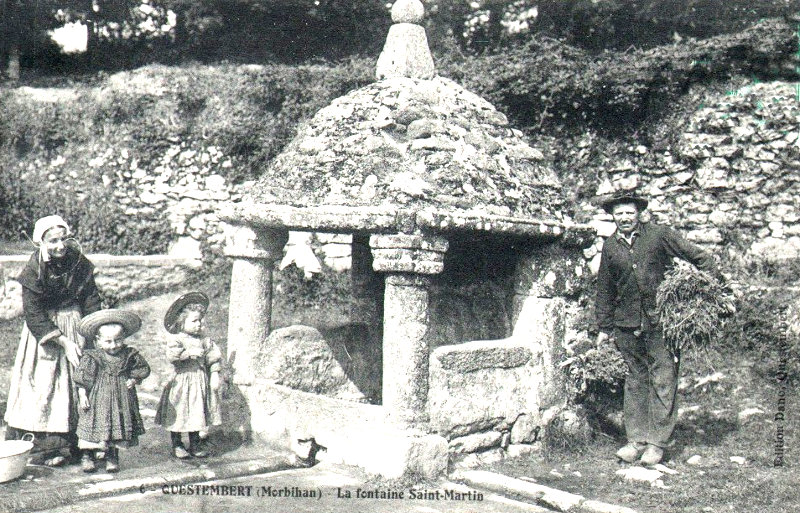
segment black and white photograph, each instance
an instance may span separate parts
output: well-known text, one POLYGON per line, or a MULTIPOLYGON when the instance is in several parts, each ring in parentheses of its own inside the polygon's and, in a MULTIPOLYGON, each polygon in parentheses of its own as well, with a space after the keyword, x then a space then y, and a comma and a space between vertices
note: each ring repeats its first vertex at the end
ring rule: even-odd
POLYGON ((254 513, 793 513, 799 510, 800 394, 800 0, 0 0, 0 513, 254 513))

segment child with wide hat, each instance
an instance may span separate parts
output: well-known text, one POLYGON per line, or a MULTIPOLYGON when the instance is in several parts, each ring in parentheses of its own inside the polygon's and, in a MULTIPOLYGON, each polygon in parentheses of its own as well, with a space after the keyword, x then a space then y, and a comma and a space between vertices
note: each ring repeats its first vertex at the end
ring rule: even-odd
POLYGON ((219 348, 204 332, 203 323, 209 304, 209 298, 201 292, 189 292, 178 297, 169 308, 164 318, 164 325, 169 334, 166 346, 166 354, 174 369, 174 373, 163 391, 157 411, 155 422, 170 431, 173 455, 180 459, 195 457, 202 458, 208 455, 200 436, 200 432, 208 432, 209 426, 221 425, 221 405, 219 397, 222 355, 219 348), (187 433, 189 440, 188 451, 182 440, 183 433, 187 433))
POLYGON ((124 340, 139 330, 141 326, 141 320, 135 313, 117 309, 99 310, 83 318, 77 328, 85 339, 94 341, 95 348, 85 350, 74 376, 78 389, 80 411, 77 430, 78 446, 82 451, 81 461, 84 472, 92 472, 96 469, 95 458, 97 451, 103 451, 106 455, 106 471, 115 472, 119 470, 119 448, 137 445, 139 436, 145 431, 140 413, 136 388, 150 373, 149 365, 137 350, 125 344, 124 340))

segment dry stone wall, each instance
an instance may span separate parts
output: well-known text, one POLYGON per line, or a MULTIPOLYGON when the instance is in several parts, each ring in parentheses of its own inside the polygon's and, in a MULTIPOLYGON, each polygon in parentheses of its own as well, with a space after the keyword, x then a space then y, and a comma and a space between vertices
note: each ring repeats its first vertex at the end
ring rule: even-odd
MULTIPOLYGON (((669 147, 659 149, 642 146, 635 147, 628 158, 621 159, 607 169, 607 177, 597 194, 618 190, 636 190, 650 197, 650 211, 653 218, 679 228, 687 238, 707 247, 716 253, 750 258, 771 260, 800 257, 800 118, 800 102, 797 84, 773 82, 754 84, 709 97, 699 105, 678 139, 669 147)), ((602 239, 614 231, 610 216, 585 203, 584 209, 593 215, 592 224, 599 230, 597 244, 586 251, 586 256, 593 259, 593 270, 597 268, 602 239)))
MULTIPOLYGON (((180 289, 202 263, 196 259, 161 255, 135 256, 88 255, 89 260, 95 265, 95 280, 105 300, 125 300, 144 296, 151 293, 172 289, 180 289)), ((0 319, 12 319, 22 315, 22 286, 15 280, 29 259, 29 255, 22 256, 0 256, 0 319)))

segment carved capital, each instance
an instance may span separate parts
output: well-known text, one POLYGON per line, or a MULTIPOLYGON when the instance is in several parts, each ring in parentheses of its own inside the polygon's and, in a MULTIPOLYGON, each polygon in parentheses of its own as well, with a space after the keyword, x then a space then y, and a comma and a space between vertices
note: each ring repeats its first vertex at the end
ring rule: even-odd
POLYGON ((439 236, 396 234, 394 235, 374 235, 370 237, 370 245, 373 257, 373 269, 378 272, 409 273, 428 275, 441 273, 444 267, 444 257, 449 245, 447 240, 439 236))

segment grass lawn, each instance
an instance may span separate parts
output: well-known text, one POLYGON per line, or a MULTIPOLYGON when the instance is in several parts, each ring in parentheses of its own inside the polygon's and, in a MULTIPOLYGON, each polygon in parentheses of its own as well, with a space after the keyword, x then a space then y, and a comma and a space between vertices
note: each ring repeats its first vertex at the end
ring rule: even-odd
POLYGON ((798 436, 800 429, 800 411, 795 400, 796 383, 787 382, 786 422, 775 422, 774 417, 778 409, 779 386, 775 365, 739 356, 717 354, 710 354, 704 365, 686 364, 682 372, 684 386, 679 395, 680 414, 674 447, 667 454, 667 465, 679 473, 662 477, 665 488, 651 487, 648 483, 624 482, 615 472, 630 465, 618 462, 613 454, 623 442, 598 435, 592 444, 572 450, 550 450, 542 454, 506 460, 495 465, 493 470, 516 477, 532 478, 538 483, 580 494, 588 498, 624 505, 642 512, 688 512, 759 511, 767 513, 792 513, 800 511, 800 481, 797 476, 798 436), (776 433, 783 426, 785 441, 785 462, 783 467, 774 467, 776 433), (695 388, 697 378, 710 373, 709 364, 724 376, 720 381, 695 388), (740 418, 738 413, 749 408, 758 408, 763 412, 740 418), (694 455, 702 457, 698 465, 688 465, 685 460, 694 455), (743 465, 730 461, 734 455, 746 458, 743 465))

